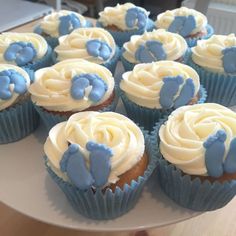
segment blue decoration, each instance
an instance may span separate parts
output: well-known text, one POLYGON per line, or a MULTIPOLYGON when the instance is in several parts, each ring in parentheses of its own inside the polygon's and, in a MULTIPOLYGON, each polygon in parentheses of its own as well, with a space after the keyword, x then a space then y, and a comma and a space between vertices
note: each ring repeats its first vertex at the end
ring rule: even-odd
POLYGON ((128 9, 125 18, 126 26, 129 28, 134 28, 136 26, 139 28, 137 29, 142 29, 146 26, 148 18, 144 11, 142 9, 135 7, 136 8, 132 8, 128 9))
POLYGON ((19 94, 23 94, 27 91, 27 87, 25 78, 20 74, 16 71, 12 69, 8 69, 10 70, 5 70, 0 72, 0 99, 7 100, 11 98, 12 97, 12 93, 10 90, 10 84, 14 84, 14 92, 19 94))
POLYGON ((205 162, 208 173, 209 176, 216 177, 220 177, 223 173, 223 159, 225 151, 225 147, 224 143, 226 139, 226 134, 224 130, 219 130, 213 135, 208 137, 208 139, 204 142, 203 146, 204 146, 206 150, 205 155, 205 162))
POLYGON ((91 40, 87 41, 86 46, 88 54, 94 57, 103 58, 101 59, 105 61, 109 59, 112 53, 112 50, 110 46, 105 42, 99 41, 101 40, 93 39, 95 40, 91 40))
POLYGON ((95 103, 100 101, 104 95, 107 90, 107 86, 103 80, 98 76, 96 74, 92 74, 88 73, 89 74, 83 74, 77 75, 72 78, 71 95, 73 99, 79 100, 83 98, 85 94, 85 90, 88 86, 92 86, 92 90, 90 92, 89 96, 88 96, 91 101, 95 102, 95 103))
POLYGON ((42 35, 43 31, 41 27, 39 26, 41 25, 37 25, 34 29, 34 31, 33 29, 34 33, 36 33, 40 35, 42 35))
POLYGON ((27 64, 28 63, 32 62, 35 57, 36 57, 37 53, 32 43, 26 42, 14 42, 9 45, 4 54, 4 59, 7 61, 13 61, 19 66, 23 66, 27 64))
POLYGON ((185 105, 189 103, 193 97, 194 96, 195 88, 193 81, 190 77, 189 79, 187 79, 181 90, 180 94, 179 95, 176 99, 174 103, 174 107, 175 109, 181 106, 185 105))
POLYGON ((173 20, 168 29, 168 31, 175 33, 177 33, 184 37, 186 37, 191 34, 191 33, 196 27, 196 22, 194 16, 190 15, 188 16, 175 16, 174 20, 173 20))
POLYGON ((72 14, 64 16, 62 16, 58 19, 60 20, 59 27, 58 32, 59 30, 59 35, 64 35, 68 34, 74 30, 75 29, 81 27, 81 23, 79 18, 74 14, 72 12, 72 14))
POLYGON ((142 63, 149 63, 155 61, 161 60, 165 60, 167 57, 162 45, 163 44, 157 41, 147 41, 144 45, 140 45, 138 49, 136 50, 135 54, 135 58, 136 60, 141 62, 142 63))
POLYGON ((167 109, 171 108, 173 105, 174 97, 177 93, 179 89, 179 87, 183 82, 183 78, 180 76, 173 77, 171 76, 169 77, 167 77, 163 78, 164 85, 162 87, 160 93, 160 99, 159 101, 162 108, 167 109))
POLYGON ((90 141, 86 144, 86 148, 90 153, 90 172, 87 168, 83 154, 79 151, 79 145, 75 144, 71 144, 68 148, 64 153, 62 158, 60 162, 60 167, 62 172, 66 172, 68 177, 75 186, 82 190, 87 190, 93 186, 98 187, 103 187, 107 182, 110 172, 111 168, 110 159, 113 155, 112 150, 103 144, 100 144, 90 141))
POLYGON ((222 51, 223 55, 222 60, 224 69, 226 73, 236 73, 236 46, 232 47, 226 48, 222 51))
POLYGON ((89 152, 90 150, 90 171, 95 181, 95 186, 100 187, 104 186, 107 182, 110 173, 111 167, 111 165, 110 160, 113 155, 112 150, 103 144, 99 144, 91 141, 86 144, 86 147, 89 152))
POLYGON ((231 174, 236 172, 236 138, 234 138, 233 140, 232 138, 230 145, 229 150, 227 154, 226 158, 224 162, 224 170, 226 173, 230 173, 231 174))
POLYGON ((94 180, 91 175, 89 171, 87 169, 86 164, 84 158, 82 154, 79 150, 79 146, 75 144, 71 144, 65 152, 60 162, 61 172, 66 172, 68 176, 72 183, 80 189, 85 190, 91 187, 94 182, 94 180))

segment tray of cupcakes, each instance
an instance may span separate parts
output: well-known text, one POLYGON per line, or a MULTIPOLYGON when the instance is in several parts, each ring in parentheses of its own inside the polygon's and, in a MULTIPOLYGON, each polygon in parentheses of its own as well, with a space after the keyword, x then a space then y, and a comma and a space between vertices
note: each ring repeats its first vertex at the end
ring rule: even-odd
POLYGON ((236 162, 234 157, 236 129, 235 125, 236 113, 228 108, 236 104, 236 35, 214 35, 213 27, 208 24, 205 16, 199 12, 184 7, 159 14, 155 22, 149 18, 149 12, 130 3, 110 7, 106 7, 94 25, 78 13, 63 10, 44 17, 34 29, 34 33, 1 33, 0 38, 0 178, 0 200, 15 209, 38 220, 70 228, 94 231, 134 230, 161 226, 184 220, 207 211, 218 209, 226 205, 236 195, 236 162))

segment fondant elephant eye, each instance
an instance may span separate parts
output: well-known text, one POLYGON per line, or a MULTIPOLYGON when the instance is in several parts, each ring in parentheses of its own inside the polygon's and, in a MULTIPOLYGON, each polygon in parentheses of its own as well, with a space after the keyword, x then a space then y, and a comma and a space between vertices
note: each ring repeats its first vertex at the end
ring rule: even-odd
POLYGON ((147 20, 147 16, 144 11, 138 8, 131 8, 129 9, 128 9, 126 14, 125 21, 128 28, 132 28, 136 26, 139 28, 137 29, 142 29, 146 26, 147 20))
POLYGON ((161 43, 157 41, 147 41, 144 45, 140 45, 136 52, 135 51, 135 56, 136 60, 141 62, 142 63, 149 63, 155 61, 161 60, 165 60, 166 58, 166 54, 161 43))
POLYGON ((222 60, 224 69, 226 73, 236 73, 236 47, 229 47, 231 48, 227 48, 223 50, 223 56, 222 60))
POLYGON ((191 33, 196 27, 196 23, 195 18, 191 15, 187 16, 175 16, 174 20, 173 20, 168 29, 168 31, 175 33, 177 33, 184 37, 186 37, 191 34, 191 33))
POLYGON ((111 48, 107 43, 100 41, 96 39, 92 40, 91 40, 86 43, 86 46, 88 54, 94 57, 98 57, 105 61, 109 59, 112 53, 112 49, 111 48))
POLYGON ((10 84, 13 84, 14 86, 14 87, 13 91, 19 94, 23 94, 26 92, 27 88, 26 81, 24 77, 20 74, 17 72, 13 70, 5 70, 0 72, 0 99, 6 100, 11 98, 12 97, 12 93, 10 89, 10 84))
POLYGON ((107 89, 107 85, 105 83, 101 78, 94 74, 83 74, 74 76, 72 80, 71 93, 72 98, 76 99, 77 100, 83 99, 83 98, 85 95, 85 90, 88 86, 92 86, 92 88, 88 96, 91 101, 95 102, 99 102, 103 97, 107 89))
POLYGON ((61 16, 59 19, 60 21, 58 30, 60 35, 64 35, 68 34, 74 30, 75 29, 81 27, 81 23, 79 18, 74 14, 69 14, 71 15, 61 16))
POLYGON ((33 60, 36 56, 36 51, 32 43, 18 42, 14 42, 16 43, 11 43, 6 50, 4 54, 4 59, 7 61, 13 61, 19 66, 23 66, 33 61, 33 60))

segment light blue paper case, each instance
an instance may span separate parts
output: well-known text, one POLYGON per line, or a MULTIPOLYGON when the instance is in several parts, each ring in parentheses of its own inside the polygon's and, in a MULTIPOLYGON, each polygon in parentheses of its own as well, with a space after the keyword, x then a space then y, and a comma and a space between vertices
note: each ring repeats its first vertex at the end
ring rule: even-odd
MULTIPOLYGON (((156 109, 146 108, 138 105, 133 102, 127 98, 124 92, 120 89, 119 90, 120 96, 124 105, 128 117, 143 127, 147 130, 151 131, 156 122, 157 122, 162 118, 165 116, 169 115, 173 110, 174 109, 156 109)), ((199 104, 205 102, 207 95, 206 91, 201 85, 199 95, 200 95, 199 99, 197 103, 199 104)))
MULTIPOLYGON (((171 164, 166 161, 158 151, 158 166, 157 170, 158 176, 158 180, 162 189, 166 194, 170 198, 175 202, 183 207, 197 211, 210 211, 218 209, 226 205, 236 194, 236 180, 226 181, 222 183, 215 181, 212 183, 207 180, 201 181, 200 178, 196 177, 191 178, 191 176, 187 174, 183 174, 178 168, 171 164)), ((165 122, 163 121, 156 124, 151 134, 151 139, 152 145, 157 146, 159 145, 159 137, 158 135, 160 126, 165 122)))
POLYGON ((214 30, 212 26, 208 24, 206 27, 207 33, 206 35, 198 37, 196 37, 190 38, 192 37, 185 38, 185 40, 187 43, 189 47, 193 47, 196 46, 198 40, 207 39, 211 37, 214 33, 214 30))
MULTIPOLYGON (((41 107, 38 106, 34 104, 34 106, 39 115, 43 122, 46 127, 47 130, 49 131, 52 127, 58 123, 68 120, 69 117, 68 117, 64 115, 54 114, 50 112, 47 111, 41 107)), ((102 112, 111 111, 115 111, 118 101, 118 93, 116 89, 115 90, 115 96, 112 102, 108 106, 103 108, 103 109, 97 111, 102 112)))
POLYGON ((225 106, 231 106, 236 105, 236 74, 231 74, 215 73, 207 70, 199 66, 193 62, 191 58, 191 53, 187 64, 197 71, 199 75, 201 83, 205 88, 207 91, 207 102, 212 102, 221 104, 225 106))
MULTIPOLYGON (((120 50, 118 46, 116 46, 116 50, 114 55, 109 61, 104 64, 100 64, 110 70, 113 75, 115 72, 116 67, 118 62, 120 58, 120 50)), ((52 53, 52 58, 53 64, 55 64, 59 62, 57 59, 56 51, 52 53)))
POLYGON ((118 187, 113 193, 109 188, 104 193, 101 189, 97 189, 95 193, 93 190, 84 191, 80 190, 68 182, 66 182, 55 174, 52 170, 47 164, 47 159, 46 162, 46 167, 48 172, 52 178, 57 184, 66 196, 73 209, 82 215, 92 219, 101 220, 107 220, 115 218, 120 216, 124 214, 133 208, 136 204, 140 196, 144 186, 146 182, 152 173, 156 166, 157 162, 156 155, 157 157, 156 150, 151 144, 149 137, 145 131, 145 143, 146 151, 149 157, 149 163, 146 171, 145 171, 143 176, 139 176, 137 180, 133 180, 130 184, 125 184, 123 190, 118 187))
POLYGON ((0 144, 4 144, 17 141, 23 138, 31 133, 38 127, 39 123, 39 117, 33 106, 32 102, 29 100, 26 101, 21 103, 22 104, 17 104, 13 107, 0 111, 0 144))
POLYGON ((155 26, 154 27, 154 22, 150 19, 149 18, 146 27, 143 29, 138 30, 122 31, 114 31, 107 29, 98 21, 96 22, 96 26, 99 27, 106 29, 113 37, 116 43, 119 47, 122 47, 125 42, 129 41, 132 35, 140 35, 144 33, 146 31, 151 31, 153 30, 155 26))

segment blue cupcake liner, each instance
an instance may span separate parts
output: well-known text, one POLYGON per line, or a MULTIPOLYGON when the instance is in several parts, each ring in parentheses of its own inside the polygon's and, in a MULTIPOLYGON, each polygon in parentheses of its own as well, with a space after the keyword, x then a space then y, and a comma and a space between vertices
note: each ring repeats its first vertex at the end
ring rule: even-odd
POLYGON ((53 171, 47 164, 47 158, 46 161, 46 167, 48 172, 52 178, 57 184, 64 193, 72 207, 80 214, 86 217, 98 220, 106 220, 115 218, 120 216, 124 214, 133 208, 136 204, 140 196, 144 186, 146 182, 151 175, 153 171, 156 167, 157 162, 156 155, 156 149, 152 146, 148 136, 145 131, 145 143, 146 151, 149 157, 149 163, 147 168, 143 176, 139 176, 136 180, 132 180, 130 184, 125 184, 123 189, 117 187, 113 193, 109 188, 103 191, 99 187, 95 192, 91 189, 84 191, 80 190, 69 182, 65 182, 62 178, 58 177, 53 171))
MULTIPOLYGON (((118 62, 120 58, 120 50, 118 46, 116 46, 116 50, 114 55, 109 61, 104 64, 100 64, 110 70, 113 75, 115 72, 116 67, 118 62)), ((52 54, 52 58, 53 64, 55 64, 59 62, 57 59, 57 53, 54 51, 52 54)), ((81 59, 83 59, 82 57, 81 59)))
MULTIPOLYGON (((121 49, 120 58, 122 63, 125 71, 132 71, 134 67, 136 64, 134 63, 132 63, 126 60, 124 56, 123 58, 123 54, 125 50, 124 48, 121 49)), ((188 47, 185 53, 182 57, 182 59, 181 63, 186 64, 188 60, 189 56, 190 52, 189 54, 190 49, 188 47)), ((140 63, 136 63, 138 64, 140 63)))
POLYGON ((15 106, 9 108, 2 111, 0 111, 0 144, 4 144, 14 142, 19 140, 23 138, 31 133, 38 127, 39 123, 39 117, 33 106, 32 102, 28 100, 20 104, 16 104, 15 106))
POLYGON ((206 39, 210 38, 214 33, 214 30, 212 26, 208 24, 207 24, 206 28, 207 30, 207 34, 202 36, 196 37, 190 38, 192 37, 185 38, 185 40, 187 43, 189 47, 193 47, 197 45, 197 41, 199 40, 206 39))
MULTIPOLYGON (((54 114, 51 112, 46 110, 41 107, 34 104, 34 106, 40 117, 46 127, 47 130, 49 131, 52 127, 58 123, 65 121, 69 119, 69 117, 64 115, 54 114)), ((118 101, 118 94, 116 90, 115 92, 115 96, 112 102, 108 106, 103 108, 103 109, 98 110, 99 112, 114 111, 115 111, 118 101)))
MULTIPOLYGON (((143 107, 139 105, 135 104, 135 103, 128 99, 124 92, 120 89, 119 90, 120 96, 123 102, 128 117, 138 124, 145 128, 147 130, 151 131, 156 122, 157 122, 164 117, 170 114, 174 109, 154 109, 143 107)), ((206 91, 201 85, 200 88, 199 95, 200 95, 199 99, 197 103, 200 104, 205 102, 207 96, 206 91)))
POLYGON ((52 57, 51 59, 52 50, 50 46, 48 46, 48 49, 46 53, 42 58, 35 61, 27 64, 28 65, 22 66, 25 68, 35 71, 41 68, 49 66, 52 64, 52 57))
POLYGON ((150 19, 149 18, 146 27, 143 29, 136 30, 124 31, 114 31, 110 30, 105 27, 98 21, 96 22, 96 26, 99 27, 106 29, 113 37, 116 43, 119 47, 122 47, 124 43, 129 41, 132 35, 140 35, 144 33, 146 31, 152 31, 154 28, 154 22, 150 19))
POLYGON ((231 106, 236 105, 236 74, 228 74, 212 72, 205 69, 199 66, 192 61, 191 56, 190 57, 188 61, 188 65, 195 69, 199 75, 201 83, 205 88, 207 91, 207 102, 211 102, 218 103, 225 106, 231 106))
MULTIPOLYGON (((228 203, 236 194, 236 180, 228 181, 222 183, 215 181, 212 183, 207 180, 201 181, 200 178, 196 177, 191 178, 191 175, 185 174, 179 169, 172 164, 169 163, 164 159, 159 150, 157 152, 158 165, 158 169, 157 174, 158 180, 162 189, 166 194, 166 195, 178 204, 186 208, 191 209, 197 211, 208 211, 215 210, 222 207, 228 203)), ((167 119, 167 116, 166 118, 157 123, 156 124, 151 133, 151 141, 153 146, 158 149, 159 143, 160 142, 159 135, 159 130, 162 124, 164 124, 167 119)))
POLYGON ((30 78, 30 82, 33 83, 34 81, 34 71, 26 67, 20 67, 26 71, 30 78))

